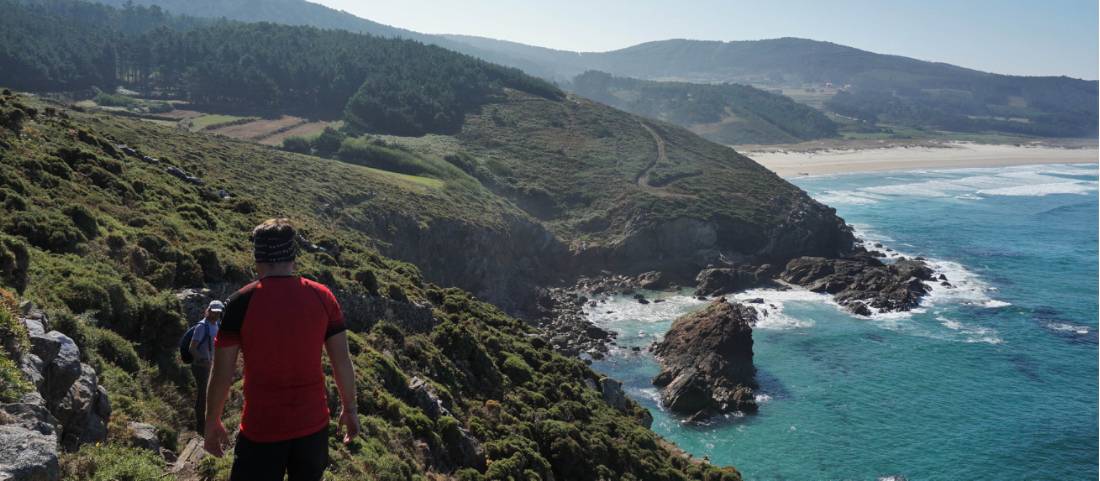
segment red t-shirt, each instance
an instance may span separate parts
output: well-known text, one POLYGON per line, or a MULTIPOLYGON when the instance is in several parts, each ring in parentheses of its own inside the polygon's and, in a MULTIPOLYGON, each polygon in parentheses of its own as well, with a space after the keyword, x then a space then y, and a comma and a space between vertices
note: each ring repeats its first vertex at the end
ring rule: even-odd
POLYGON ((321 356, 324 343, 329 337, 345 330, 342 313, 333 293, 324 285, 296 276, 280 276, 261 279, 246 286, 229 298, 215 347, 240 346, 244 362, 244 407, 240 429, 244 436, 254 442, 276 442, 313 434, 326 426, 329 418, 321 356))

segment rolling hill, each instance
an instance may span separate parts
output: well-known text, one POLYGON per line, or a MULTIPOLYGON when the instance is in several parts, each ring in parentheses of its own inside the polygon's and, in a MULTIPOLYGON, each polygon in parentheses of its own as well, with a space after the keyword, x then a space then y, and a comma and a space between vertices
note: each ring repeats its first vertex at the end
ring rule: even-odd
POLYGON ((590 71, 574 78, 571 87, 577 94, 633 113, 681 125, 709 140, 725 144, 755 143, 760 144, 793 143, 837 136, 838 125, 821 112, 784 96, 741 84, 697 84, 682 82, 659 82, 612 76, 603 72, 590 71))
MULTIPOLYGON (((169 11, 196 16, 305 25, 411 39, 432 44, 519 69, 550 80, 565 82, 589 70, 599 70, 621 77, 701 83, 741 83, 769 89, 782 89, 798 100, 873 126, 879 124, 924 129, 932 136, 935 130, 977 133, 989 132, 1042 137, 1094 137, 1098 131, 1097 89, 1100 83, 1064 77, 1022 77, 982 72, 948 64, 875 53, 828 42, 794 38, 728 42, 674 39, 649 42, 609 52, 579 52, 563 51, 474 36, 456 35, 428 35, 380 24, 302 0, 246 0, 185 2, 177 0, 140 0, 134 4, 157 5, 169 11)), ((125 4, 120 0, 107 0, 116 5, 125 4)))
POLYGON ((794 38, 730 42, 683 40, 654 41, 614 51, 593 53, 555 51, 508 42, 452 36, 452 40, 469 42, 479 48, 530 59, 566 78, 591 69, 627 77, 705 83, 737 82, 767 88, 792 89, 809 88, 825 92, 824 109, 867 122, 966 132, 995 132, 1048 137, 1095 137, 1098 127, 1097 90, 1100 83, 1064 77, 1021 77, 982 72, 943 63, 924 61, 901 56, 880 54, 826 42, 794 38))

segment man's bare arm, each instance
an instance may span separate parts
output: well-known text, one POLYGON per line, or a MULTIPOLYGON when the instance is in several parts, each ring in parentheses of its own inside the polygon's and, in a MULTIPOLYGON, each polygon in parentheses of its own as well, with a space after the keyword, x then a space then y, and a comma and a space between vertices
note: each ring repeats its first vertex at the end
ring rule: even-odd
POLYGON ((207 393, 205 449, 219 458, 223 453, 223 447, 229 440, 222 421, 225 404, 228 398, 230 389, 233 384, 240 347, 236 346, 216 347, 207 393))
POLYGON ((341 332, 328 338, 325 342, 326 347, 333 370, 334 379, 339 392, 342 409, 340 420, 340 424, 348 430, 343 440, 346 444, 359 434, 359 425, 357 413, 356 389, 353 366, 351 361, 346 332, 341 332))

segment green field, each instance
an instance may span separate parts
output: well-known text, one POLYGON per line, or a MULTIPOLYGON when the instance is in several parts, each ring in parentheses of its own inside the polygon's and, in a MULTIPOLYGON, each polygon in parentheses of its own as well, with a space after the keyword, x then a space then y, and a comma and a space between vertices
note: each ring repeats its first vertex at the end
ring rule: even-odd
POLYGON ((207 114, 195 118, 189 119, 190 125, 190 130, 195 131, 214 129, 224 125, 255 120, 257 117, 248 117, 220 114, 207 114))

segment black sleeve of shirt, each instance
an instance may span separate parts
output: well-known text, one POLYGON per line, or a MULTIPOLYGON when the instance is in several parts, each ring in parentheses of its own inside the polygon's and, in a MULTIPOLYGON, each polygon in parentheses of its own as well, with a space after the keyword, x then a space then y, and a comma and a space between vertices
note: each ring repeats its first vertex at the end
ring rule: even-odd
POLYGON ((347 329, 344 324, 341 324, 337 326, 330 327, 326 330, 325 337, 326 340, 333 336, 346 331, 347 329))
POLYGON ((255 283, 251 283, 233 294, 227 301, 224 315, 221 323, 220 330, 230 332, 235 332, 239 333, 242 327, 255 283))

